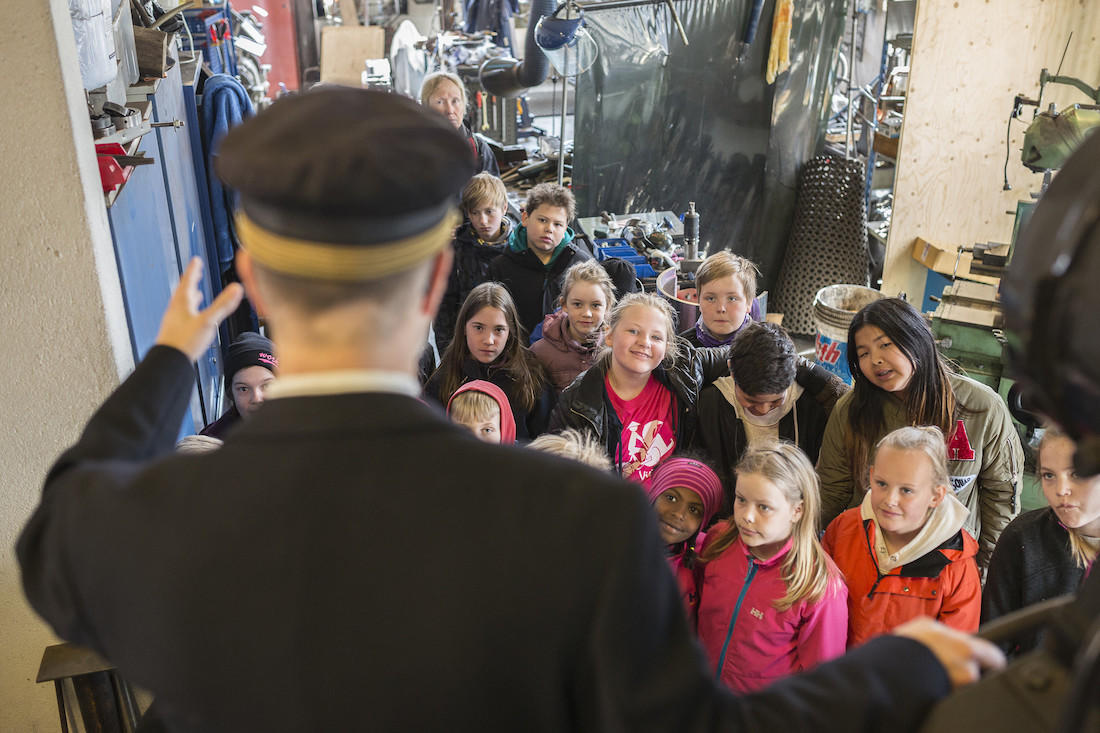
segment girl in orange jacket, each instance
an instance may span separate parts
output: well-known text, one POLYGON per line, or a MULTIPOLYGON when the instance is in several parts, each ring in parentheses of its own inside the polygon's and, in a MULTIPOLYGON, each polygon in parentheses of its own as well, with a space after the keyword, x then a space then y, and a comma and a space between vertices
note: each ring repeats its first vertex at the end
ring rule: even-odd
POLYGON ((870 488, 860 506, 844 512, 829 525, 822 543, 845 577, 848 586, 849 624, 848 647, 852 647, 917 616, 930 616, 947 625, 971 633, 978 629, 981 605, 981 586, 975 559, 978 543, 962 528, 969 510, 949 491, 944 434, 934 427, 905 427, 887 434, 875 447, 869 459, 870 488))

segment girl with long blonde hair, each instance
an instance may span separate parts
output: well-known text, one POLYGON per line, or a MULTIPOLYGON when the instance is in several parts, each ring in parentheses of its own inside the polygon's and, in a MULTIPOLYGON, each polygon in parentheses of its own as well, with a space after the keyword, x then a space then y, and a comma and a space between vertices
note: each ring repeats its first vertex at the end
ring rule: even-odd
POLYGON ((737 465, 733 520, 716 525, 708 534, 700 555, 702 571, 699 589, 697 631, 718 678, 735 692, 751 692, 785 676, 805 670, 845 652, 848 629, 847 593, 842 576, 817 539, 817 520, 820 509, 819 483, 811 463, 795 444, 779 442, 750 447, 737 465))

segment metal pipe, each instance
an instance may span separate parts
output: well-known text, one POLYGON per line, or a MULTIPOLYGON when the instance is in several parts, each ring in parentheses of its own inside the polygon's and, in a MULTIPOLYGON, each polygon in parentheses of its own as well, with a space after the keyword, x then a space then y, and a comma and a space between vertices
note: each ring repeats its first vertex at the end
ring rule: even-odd
POLYGON ((602 10, 610 10, 662 4, 666 5, 685 45, 690 45, 684 28, 671 0, 609 0, 605 2, 580 2, 575 4, 587 12, 602 10))

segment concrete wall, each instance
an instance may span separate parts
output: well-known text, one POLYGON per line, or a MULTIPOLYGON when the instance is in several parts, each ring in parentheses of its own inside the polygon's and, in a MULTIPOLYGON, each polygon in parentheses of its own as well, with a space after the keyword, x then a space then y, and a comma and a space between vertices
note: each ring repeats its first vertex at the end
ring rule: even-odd
MULTIPOLYGON (((1041 175, 1030 172, 1019 163, 1024 131, 1034 108, 1026 108, 1020 122, 1013 122, 1007 175, 1013 191, 1003 191, 1006 126, 1015 94, 1037 97, 1040 69, 1057 70, 1071 30, 1074 35, 1060 73, 1081 78, 1091 85, 1100 84, 1100 4, 1091 0, 1013 0, 1007 3, 984 0, 918 0, 910 78, 895 181, 895 202, 884 273, 883 290, 891 295, 906 291, 912 303, 922 301, 926 269, 911 258, 911 245, 916 236, 948 248, 988 241, 1010 242, 1013 225, 1016 201, 1040 189, 1041 175)), ((1047 85, 1043 104, 1088 103, 1088 99, 1078 91, 1062 85, 1047 85)))
POLYGON ((0 181, 0 361, 4 366, 0 421, 6 428, 0 447, 0 688, 0 731, 59 731, 53 686, 34 683, 43 648, 56 640, 24 601, 13 548, 22 525, 38 502, 42 480, 50 464, 75 437, 92 410, 132 366, 126 320, 79 75, 74 41, 65 0, 4 0, 5 23, 0 24, 0 56, 4 61, 0 92, 8 112, 0 123, 0 157, 4 169, 0 181))

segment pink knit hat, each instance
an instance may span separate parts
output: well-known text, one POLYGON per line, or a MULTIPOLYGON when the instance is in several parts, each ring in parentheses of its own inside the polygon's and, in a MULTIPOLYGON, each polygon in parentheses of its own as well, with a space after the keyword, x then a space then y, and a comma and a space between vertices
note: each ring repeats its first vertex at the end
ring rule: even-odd
POLYGON ((713 470, 703 463, 691 458, 678 457, 669 459, 659 464, 653 472, 650 484, 646 490, 651 502, 655 501, 662 492, 671 488, 686 488, 696 493, 702 501, 704 510, 701 527, 705 528, 721 504, 723 496, 723 489, 719 478, 713 470))

